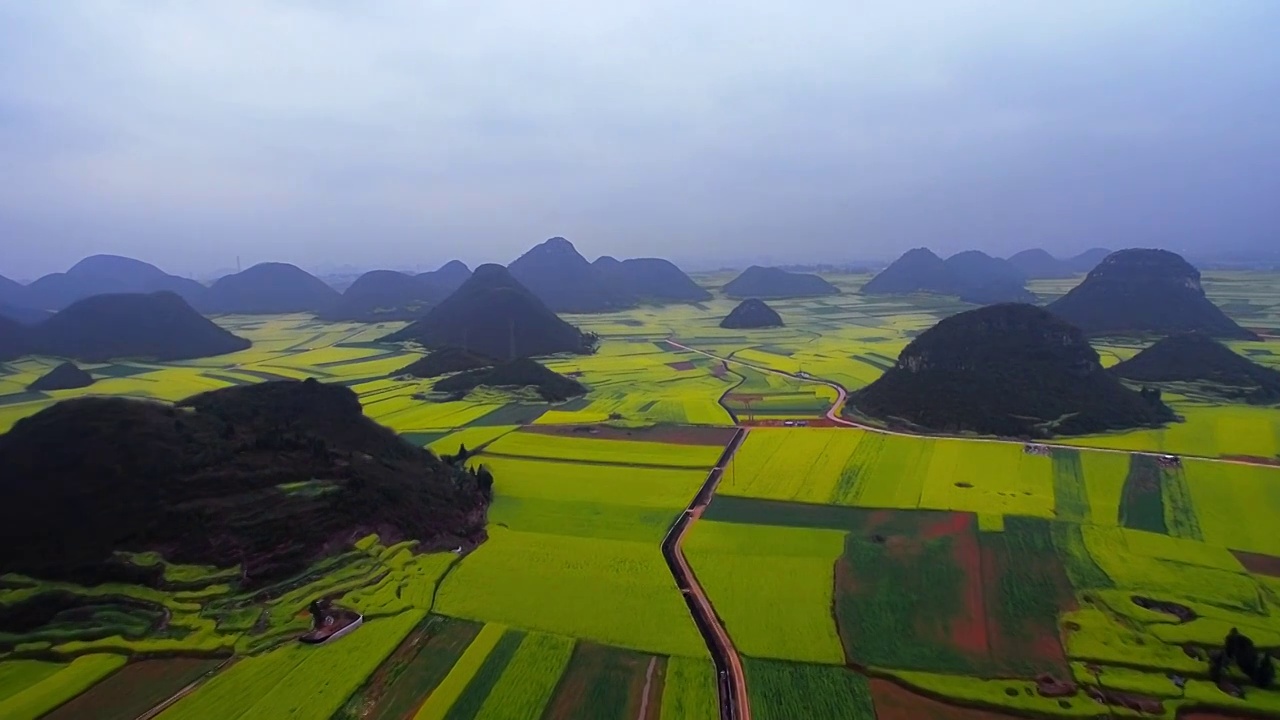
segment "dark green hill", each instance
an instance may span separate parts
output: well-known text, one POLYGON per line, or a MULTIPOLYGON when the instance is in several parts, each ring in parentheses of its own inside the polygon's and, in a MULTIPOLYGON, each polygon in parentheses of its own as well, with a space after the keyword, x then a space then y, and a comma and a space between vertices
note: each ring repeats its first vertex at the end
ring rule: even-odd
POLYGON ((840 290, 818 275, 792 272, 773 267, 751 266, 721 288, 726 296, 735 299, 757 298, 764 299, 774 299, 823 296, 839 294, 840 290))
POLYGON ((48 311, 32 309, 27 307, 17 306, 0 303, 0 317, 4 317, 18 322, 25 325, 36 325, 52 317, 53 313, 48 311))
POLYGON ((95 381, 93 377, 72 362, 64 362, 30 384, 28 389, 35 391, 43 391, 77 389, 91 386, 95 381))
POLYGON ((455 291, 473 274, 467 265, 458 260, 452 260, 434 271, 420 273, 417 277, 427 281, 431 285, 440 289, 443 297, 455 291))
POLYGON ((540 299, 554 312, 583 313, 609 312, 634 307, 637 301, 624 290, 607 281, 575 248, 569 241, 561 237, 555 237, 537 245, 509 265, 508 270, 513 277, 540 299))
POLYGON ((448 293, 427 279, 398 272, 385 270, 378 270, 363 274, 348 287, 335 306, 317 313, 318 318, 330 321, 378 322, 393 321, 411 321, 423 317, 429 308, 444 298, 448 293))
POLYGON ((421 378, 430 378, 442 375, 493 366, 495 361, 481 354, 455 347, 444 347, 433 351, 399 371, 394 375, 409 375, 421 378))
POLYGON ((500 265, 487 264, 479 267, 460 288, 433 308, 421 319, 384 339, 391 342, 413 341, 429 348, 460 347, 492 358, 507 359, 564 352, 587 353, 594 351, 595 339, 562 320, 500 265))
POLYGON ((906 252, 865 284, 859 292, 866 295, 883 294, 908 294, 922 292, 945 294, 958 294, 959 288, 956 279, 946 262, 927 248, 915 248, 906 252))
POLYGON ((1067 262, 1059 260, 1043 249, 1036 248, 1022 251, 1009 257, 1008 262, 1016 268, 1024 278, 1029 280, 1042 279, 1062 279, 1072 277, 1076 274, 1067 262))
POLYGON ((221 328, 195 311, 175 293, 161 292, 148 294, 123 294, 99 295, 78 301, 31 330, 31 352, 91 362, 101 362, 117 358, 144 358, 165 361, 214 356, 247 349, 252 343, 221 328))
POLYGON ((601 256, 592 265, 607 282, 620 288, 627 294, 646 302, 659 303, 694 303, 710 300, 713 296, 671 262, 661 258, 637 258, 620 261, 608 256, 601 256))
POLYGON ((112 255, 95 255, 83 259, 66 272, 47 275, 26 286, 13 304, 43 310, 60 310, 81 299, 101 294, 171 292, 180 296, 189 303, 199 304, 207 291, 206 287, 193 280, 168 274, 151 264, 125 257, 112 255))
POLYGON ((720 323, 720 328, 737 329, 754 329, 759 328, 782 327, 784 323, 778 313, 761 300, 752 298, 743 301, 730 312, 720 323))
POLYGON ((0 569, 41 577, 96 582, 112 577, 112 552, 158 550, 170 561, 228 567, 242 564, 249 583, 262 584, 297 572, 318 558, 349 546, 351 540, 376 531, 385 543, 419 539, 429 549, 468 547, 483 540, 492 479, 450 466, 365 417, 354 391, 309 380, 266 383, 229 388, 191 398, 176 407, 133 399, 92 397, 67 400, 19 422, 0 440, 0 487, 7 500, 0 505, 0 569), (299 483, 319 492, 293 492, 299 483))
POLYGON ((916 248, 907 252, 865 284, 860 290, 863 295, 927 293, 956 296, 964 302, 986 305, 1009 302, 1034 302, 1036 297, 1025 288, 1021 272, 1009 262, 975 250, 958 253, 944 260, 926 248, 916 248))
POLYGON ((1244 399, 1251 403, 1266 404, 1280 402, 1280 371, 1253 362, 1208 336, 1201 333, 1185 333, 1164 338, 1130 359, 1110 368, 1111 373, 1124 379, 1140 382, 1201 382, 1211 384, 1206 389, 1215 394, 1232 399, 1244 399))
POLYGON ((851 404, 866 415, 943 432, 964 432, 1019 437, 1078 434, 1156 425, 1174 420, 1173 412, 1158 400, 1127 388, 1101 367, 1097 354, 1079 330, 1042 309, 1024 304, 1001 304, 961 313, 943 320, 914 339, 901 353, 895 366, 870 385, 851 396, 851 404))
POLYGON ((285 263, 262 263, 235 274, 220 278, 211 287, 200 308, 204 312, 216 314, 255 314, 318 313, 330 310, 339 303, 342 295, 318 278, 293 265, 285 263))
POLYGON ((1089 273, 1081 284, 1048 306, 1048 310, 1092 335, 1174 334, 1197 331, 1216 337, 1247 339, 1256 339, 1255 335, 1235 323, 1207 298, 1201 285, 1199 271, 1179 255, 1160 249, 1129 249, 1113 253, 1089 273))
POLYGON ((534 387, 543 399, 549 402, 563 401, 587 393, 587 388, 573 379, 563 376, 528 358, 521 358, 505 364, 463 372, 443 379, 435 383, 433 390, 454 393, 466 393, 479 386, 506 387, 534 387))

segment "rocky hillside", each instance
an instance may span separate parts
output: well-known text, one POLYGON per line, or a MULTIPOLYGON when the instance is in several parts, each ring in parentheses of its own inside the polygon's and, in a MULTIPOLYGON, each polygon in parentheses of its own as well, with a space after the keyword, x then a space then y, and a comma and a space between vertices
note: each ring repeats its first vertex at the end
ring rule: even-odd
POLYGON ((1089 273, 1081 284, 1048 306, 1050 311, 1092 335, 1165 335, 1196 331, 1215 337, 1253 339, 1255 335, 1235 323, 1207 298, 1201 285, 1199 271, 1180 256, 1172 252, 1158 249, 1129 249, 1113 253, 1089 273))
POLYGON ((1203 333, 1184 333, 1162 339, 1130 359, 1110 368, 1111 373, 1131 381, 1149 383, 1172 382, 1190 382, 1207 383, 1209 392, 1234 400, 1243 400, 1257 404, 1268 404, 1280 402, 1280 371, 1257 364, 1203 333))
POLYGON ((9 572, 94 583, 112 579, 114 551, 160 551, 168 561, 230 567, 241 565, 250 585, 281 578, 375 530, 387 544, 413 539, 435 549, 473 546, 485 538, 486 509, 491 496, 491 478, 448 465, 365 417, 354 391, 309 380, 265 383, 224 389, 190 398, 177 406, 123 398, 88 397, 65 401, 18 422, 0 441, 0 486, 7 500, 0 505, 0 566, 9 572))
POLYGON ((1019 437, 1069 435, 1155 425, 1175 420, 1171 410, 1154 398, 1129 389, 1102 368, 1098 356, 1081 331, 1040 308, 1022 304, 1001 304, 969 311, 944 319, 911 342, 901 353, 895 365, 880 378, 851 397, 851 404, 864 414, 887 421, 942 432, 964 432, 1019 437))

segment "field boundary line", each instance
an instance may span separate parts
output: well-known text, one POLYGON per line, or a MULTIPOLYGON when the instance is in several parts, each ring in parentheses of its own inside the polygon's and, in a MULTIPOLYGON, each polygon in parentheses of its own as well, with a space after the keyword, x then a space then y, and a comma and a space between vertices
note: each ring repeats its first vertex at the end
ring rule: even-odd
POLYGON ((562 464, 576 464, 641 469, 649 468, 663 470, 701 471, 707 469, 707 464, 687 465, 653 464, 617 462, 602 460, 592 460, 568 458, 554 458, 524 455, 483 450, 475 453, 472 457, 483 456, 530 461, 537 461, 562 464))
POLYGON ((226 667, 234 663, 237 659, 233 656, 225 660, 217 666, 179 690, 173 695, 139 716, 136 720, 152 720, 167 710, 216 675, 226 667))

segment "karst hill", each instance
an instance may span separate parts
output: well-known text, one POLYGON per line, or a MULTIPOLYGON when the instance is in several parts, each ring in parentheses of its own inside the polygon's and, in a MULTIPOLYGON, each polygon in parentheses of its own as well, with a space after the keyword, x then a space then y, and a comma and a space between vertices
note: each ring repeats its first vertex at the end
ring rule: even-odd
POLYGON ((435 284, 428 278, 387 270, 377 270, 363 274, 352 283, 333 306, 318 313, 320 319, 331 321, 377 322, 416 320, 451 292, 435 284))
POLYGON ((777 312, 761 300, 753 298, 741 301, 721 322, 719 327, 729 329, 754 329, 780 327, 784 325, 783 320, 777 312))
POLYGON ((975 250, 958 253, 944 260, 926 248, 915 248, 905 253, 865 284, 859 292, 866 295, 927 293, 954 296, 965 302, 984 305, 1008 302, 1034 302, 1035 296, 1025 288, 1023 274, 1011 263, 975 250))
POLYGON ((817 297, 839 294, 839 289, 821 277, 815 274, 791 272, 774 267, 751 266, 721 288, 726 296, 735 299, 757 298, 762 299, 773 299, 817 297))
POLYGON ((439 289, 446 296, 455 291, 471 276, 472 272, 466 264, 458 260, 453 260, 446 263, 437 270, 418 274, 417 277, 426 281, 431 285, 439 289))
POLYGON ((610 256, 602 256, 592 264, 599 274, 609 283, 617 286, 626 294, 643 302, 654 303, 694 303, 710 300, 713 295, 696 283, 676 265, 664 259, 656 258, 634 258, 620 261, 610 256))
POLYGON ((200 304, 208 289, 198 282, 166 273, 155 266, 135 259, 114 255, 93 255, 80 261, 65 272, 47 275, 22 288, 8 303, 17 306, 50 311, 62 310, 78 300, 102 294, 173 292, 192 304, 200 304))
POLYGON ((91 386, 96 381, 91 375, 72 362, 64 362, 30 384, 27 389, 34 391, 49 391, 79 389, 91 386))
POLYGON ((77 301, 38 325, 8 332, 0 331, 0 354, 5 353, 4 334, 16 338, 21 354, 40 354, 92 362, 102 362, 123 357, 167 361, 215 356, 239 351, 250 347, 250 342, 231 333, 199 314, 179 296, 170 291, 145 294, 110 294, 94 296, 77 301))
POLYGON ((449 465, 365 417, 354 391, 309 380, 273 382, 224 389, 193 397, 176 406, 123 398, 88 397, 65 401, 20 421, 0 439, 0 484, 7 501, 0 505, 0 568, 37 577, 92 582, 109 581, 117 571, 113 552, 158 550, 171 562, 243 568, 246 583, 264 583, 291 575, 355 538, 376 531, 385 543, 420 540, 425 551, 472 546, 485 538, 486 511, 491 495, 491 477, 449 465))
POLYGON ((555 313, 598 313, 627 309, 636 305, 638 301, 623 288, 607 280, 605 276, 579 253, 571 242, 561 237, 554 237, 532 248, 508 266, 511 276, 545 303, 555 313))
POLYGON ((1112 253, 1086 276, 1082 283, 1047 307, 1050 311, 1091 335, 1167 335, 1195 331, 1214 337, 1238 339, 1256 339, 1255 334, 1239 326, 1207 298, 1201 285, 1199 271, 1175 252, 1157 249, 1128 249, 1112 253))
POLYGON ((1243 399, 1254 404, 1269 404, 1280 402, 1280 370, 1258 364, 1239 354, 1206 334, 1195 332, 1170 336, 1160 340, 1133 357, 1110 368, 1111 372, 1120 378, 1143 383, 1185 382, 1206 383, 1206 392, 1235 400, 1243 399))
POLYGON ((1173 412, 1156 398, 1130 389, 1101 367, 1098 356, 1081 331, 1043 309, 1023 304, 1000 304, 961 313, 943 320, 916 338, 902 351, 895 365, 870 385, 853 395, 850 402, 858 411, 883 420, 941 432, 963 432, 1018 437, 1070 435, 1156 425, 1174 420, 1173 412))
POLYGON ((434 307, 421 319, 385 338, 391 342, 414 341, 428 348, 457 347, 500 360, 565 352, 584 353, 594 350, 595 339, 559 318, 551 309, 500 265, 487 264, 479 267, 461 287, 434 307))
POLYGON ((1026 280, 1049 279, 1063 279, 1072 277, 1077 274, 1068 263, 1055 257, 1044 249, 1036 248, 1022 251, 1010 256, 1007 260, 1026 280))
POLYGON ((291 264, 270 262, 256 265, 241 272, 223 277, 214 282, 198 308, 204 312, 215 314, 258 314, 321 313, 331 310, 340 302, 342 296, 320 279, 291 264))
POLYGON ((533 388, 544 401, 556 402, 583 395, 587 392, 587 388, 576 380, 563 376, 528 358, 520 358, 509 362, 458 373, 436 382, 432 389, 437 391, 464 394, 480 386, 507 388, 533 388))

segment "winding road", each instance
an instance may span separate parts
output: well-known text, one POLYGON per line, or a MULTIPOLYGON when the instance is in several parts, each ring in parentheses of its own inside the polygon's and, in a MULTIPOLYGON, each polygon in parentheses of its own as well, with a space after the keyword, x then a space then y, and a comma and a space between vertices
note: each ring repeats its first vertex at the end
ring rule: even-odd
POLYGON ((690 525, 699 518, 714 494, 726 466, 749 432, 741 427, 724 451, 694 499, 669 530, 662 544, 663 555, 703 637, 711 652, 717 675, 720 716, 721 720, 750 720, 751 715, 742 662, 723 624, 715 612, 707 595, 697 580, 683 552, 682 543, 690 525))

